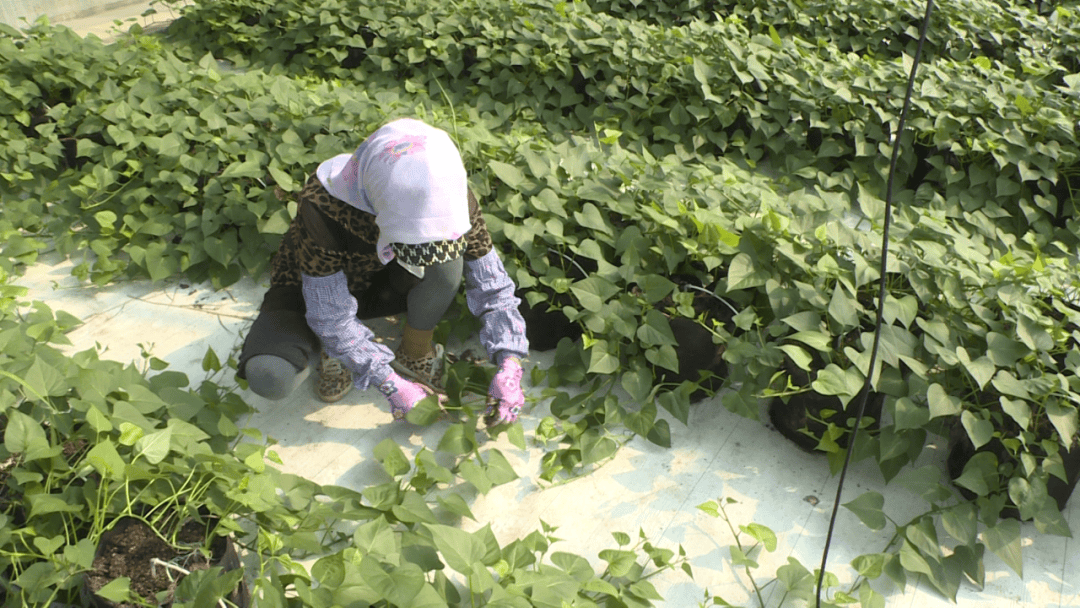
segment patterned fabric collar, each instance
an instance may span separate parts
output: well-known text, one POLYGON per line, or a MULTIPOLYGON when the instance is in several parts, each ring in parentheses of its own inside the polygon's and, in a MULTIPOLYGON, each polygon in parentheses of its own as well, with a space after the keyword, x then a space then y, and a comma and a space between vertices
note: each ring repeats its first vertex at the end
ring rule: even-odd
POLYGON ((462 255, 466 247, 465 237, 454 240, 433 241, 425 243, 413 244, 393 243, 391 246, 394 254, 400 263, 421 267, 452 261, 462 255))

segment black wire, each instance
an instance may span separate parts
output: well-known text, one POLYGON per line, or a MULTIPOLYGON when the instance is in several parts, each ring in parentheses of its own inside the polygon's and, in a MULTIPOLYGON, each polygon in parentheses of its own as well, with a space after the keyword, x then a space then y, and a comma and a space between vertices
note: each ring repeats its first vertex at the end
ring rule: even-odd
POLYGON ((874 336, 869 364, 864 385, 859 396, 859 406, 850 436, 843 466, 841 470, 822 557, 817 583, 816 596, 816 607, 821 608, 821 595, 829 551, 839 510, 843 487, 858 433, 872 387, 872 382, 876 365, 883 322, 883 312, 886 295, 886 275, 894 177, 902 137, 913 91, 916 74, 919 66, 934 0, 927 0, 926 9, 912 66, 910 72, 901 113, 894 136, 886 188, 879 287, 874 336))

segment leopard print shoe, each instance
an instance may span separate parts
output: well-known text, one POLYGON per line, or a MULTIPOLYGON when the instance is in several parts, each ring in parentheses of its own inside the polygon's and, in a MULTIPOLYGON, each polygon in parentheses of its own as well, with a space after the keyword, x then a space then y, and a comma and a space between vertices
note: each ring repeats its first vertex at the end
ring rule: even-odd
POLYGON ((399 347, 395 353, 395 358, 391 363, 392 368, 402 376, 422 384, 434 391, 441 394, 445 394, 445 389, 442 380, 442 375, 445 365, 444 361, 445 355, 444 347, 439 344, 435 344, 432 352, 422 358, 412 358, 405 355, 399 347))
POLYGON ((317 370, 318 376, 316 390, 318 396, 323 402, 332 403, 338 401, 348 394, 353 389, 353 380, 352 373, 342 365, 340 361, 331 357, 323 351, 317 370))

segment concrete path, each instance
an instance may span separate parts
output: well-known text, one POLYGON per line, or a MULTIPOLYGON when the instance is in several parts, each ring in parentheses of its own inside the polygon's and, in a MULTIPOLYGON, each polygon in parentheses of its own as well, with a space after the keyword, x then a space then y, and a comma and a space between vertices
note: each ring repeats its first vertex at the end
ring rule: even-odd
POLYGON ((66 25, 82 36, 93 35, 110 42, 137 23, 145 32, 164 27, 178 16, 181 7, 190 4, 190 0, 177 0, 169 2, 158 0, 70 0, 47 3, 38 8, 31 3, 24 7, 13 8, 19 0, 5 0, 4 11, 0 16, 0 22, 19 27, 25 27, 24 18, 31 23, 41 16, 46 16, 50 23, 66 25))
MULTIPOLYGON (((771 574, 792 555, 812 569, 818 566, 836 486, 824 459, 805 454, 766 425, 731 414, 715 398, 693 406, 688 427, 671 419, 673 448, 663 449, 639 439, 630 440, 603 468, 568 483, 551 487, 539 479, 543 451, 531 441, 539 420, 547 413, 545 402, 536 400, 522 422, 530 445, 522 452, 504 440, 496 443, 522 478, 471 500, 478 523, 467 522, 468 530, 489 523, 503 545, 541 527, 541 521, 557 527, 563 543, 555 548, 585 556, 599 566, 598 551, 614 547, 611 532, 644 533, 657 545, 674 549, 681 544, 691 558, 695 579, 676 571, 653 579, 669 607, 696 607, 706 590, 739 605, 752 605, 745 577, 731 568, 729 548, 734 540, 725 523, 695 508, 706 501, 730 498, 739 501, 728 509, 736 525, 754 522, 770 527, 780 537, 777 551, 762 557, 760 575, 771 574)), ((73 263, 47 255, 16 282, 29 288, 29 296, 81 318, 85 323, 71 332, 72 351, 104 347, 104 358, 136 362, 147 351, 198 383, 204 376, 200 362, 209 347, 223 360, 239 348, 267 285, 246 280, 222 290, 178 280, 156 285, 137 281, 102 288, 79 283, 70 273, 73 263)), ((410 453, 438 441, 445 425, 420 428, 393 421, 384 400, 375 390, 355 391, 331 406, 316 399, 311 378, 291 398, 273 403, 247 392, 244 397, 258 412, 240 423, 275 438, 284 469, 322 483, 362 489, 378 478, 371 450, 389 436, 410 453)), ((1024 580, 1020 579, 992 554, 986 558, 987 584, 983 591, 964 584, 957 599, 964 608, 1013 606, 1050 607, 1080 606, 1080 551, 1075 540, 1039 535, 1031 525, 1024 524, 1024 580)), ((828 567, 849 582, 853 574, 846 564, 857 555, 882 550, 887 535, 867 530, 852 513, 842 509, 828 567)), ((898 482, 885 486, 875 468, 859 465, 849 476, 843 502, 872 489, 884 494, 887 514, 901 522, 918 513, 920 506, 898 482)), ((910 581, 906 589, 897 589, 882 579, 877 584, 891 607, 934 608, 952 605, 919 580, 910 581)), ((393 320, 372 325, 378 335, 391 342, 398 338, 393 320)), ((1080 529, 1080 501, 1074 500, 1066 515, 1074 528, 1080 529)), ((550 365, 550 355, 534 352, 525 367, 550 365)))

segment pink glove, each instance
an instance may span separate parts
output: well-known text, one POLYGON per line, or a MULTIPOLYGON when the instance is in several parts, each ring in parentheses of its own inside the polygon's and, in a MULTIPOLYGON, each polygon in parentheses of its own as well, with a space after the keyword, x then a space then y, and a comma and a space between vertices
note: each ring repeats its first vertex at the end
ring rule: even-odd
MULTIPOLYGON (((397 420, 404 420, 409 411, 421 400, 436 393, 421 384, 409 381, 392 371, 385 381, 378 388, 390 403, 392 416, 397 420)), ((441 406, 445 398, 442 394, 438 398, 441 406)))
POLYGON ((520 411, 524 404, 524 394, 521 387, 521 381, 523 370, 520 361, 517 357, 506 357, 502 362, 490 386, 485 417, 485 421, 489 426, 497 424, 506 424, 516 422, 520 411))

